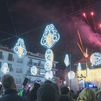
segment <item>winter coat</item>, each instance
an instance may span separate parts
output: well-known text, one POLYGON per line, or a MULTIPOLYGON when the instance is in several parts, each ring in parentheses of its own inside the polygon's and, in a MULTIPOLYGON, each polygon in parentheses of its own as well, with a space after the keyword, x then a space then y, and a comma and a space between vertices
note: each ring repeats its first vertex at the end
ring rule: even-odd
POLYGON ((9 89, 11 90, 6 90, 4 94, 0 99, 0 101, 26 101, 28 100, 24 98, 20 96, 19 97, 16 90, 13 90, 9 89))

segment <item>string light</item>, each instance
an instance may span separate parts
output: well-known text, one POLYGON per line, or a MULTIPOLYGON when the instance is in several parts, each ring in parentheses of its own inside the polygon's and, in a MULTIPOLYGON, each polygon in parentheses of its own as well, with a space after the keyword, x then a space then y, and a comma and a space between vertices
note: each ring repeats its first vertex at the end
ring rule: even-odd
POLYGON ((15 46, 14 47, 13 51, 14 49, 14 51, 18 56, 20 59, 23 55, 24 57, 27 53, 26 48, 24 42, 24 40, 20 38, 19 38, 15 46))
POLYGON ((92 54, 91 53, 90 60, 91 64, 97 66, 97 65, 101 65, 101 53, 97 52, 96 52, 92 54))
POLYGON ((9 68, 7 63, 3 63, 2 68, 1 66, 1 71, 5 74, 9 73, 9 68))
POLYGON ((78 71, 81 71, 81 63, 78 63, 78 71))
POLYGON ((37 75, 38 71, 37 67, 36 66, 32 66, 31 69, 31 74, 33 75, 37 75))
POLYGON ((67 68, 70 64, 69 57, 69 56, 67 53, 65 56, 64 62, 67 68))
POLYGON ((71 72, 68 72, 68 76, 69 80, 71 80, 75 78, 75 73, 73 71, 69 71, 71 72))
POLYGON ((48 61, 53 62, 54 56, 54 54, 52 50, 51 49, 47 49, 45 53, 45 57, 46 61, 48 61))
POLYGON ((45 78, 48 79, 52 79, 53 77, 53 72, 51 71, 45 73, 45 78))
POLYGON ((46 61, 44 67, 45 70, 47 71, 51 71, 53 64, 51 61, 46 61))
POLYGON ((55 45, 56 41, 57 43, 60 38, 60 36, 58 32, 53 24, 50 24, 46 26, 45 30, 41 39, 41 42, 40 42, 42 46, 46 47, 47 48, 51 48, 55 45))

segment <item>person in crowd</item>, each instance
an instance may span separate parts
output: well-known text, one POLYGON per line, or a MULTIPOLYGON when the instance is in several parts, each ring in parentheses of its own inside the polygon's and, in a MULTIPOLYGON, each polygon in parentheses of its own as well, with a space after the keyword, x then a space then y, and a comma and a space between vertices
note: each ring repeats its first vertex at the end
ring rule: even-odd
POLYGON ((64 86, 63 85, 60 89, 61 95, 67 95, 69 97, 70 101, 73 101, 73 96, 74 96, 71 91, 70 91, 68 87, 64 86))
POLYGON ((34 83, 34 84, 30 89, 28 96, 29 101, 36 101, 37 97, 37 91, 40 86, 40 84, 38 83, 34 83))
POLYGON ((90 88, 86 88, 82 90, 77 99, 77 101, 98 101, 96 100, 96 96, 94 92, 94 90, 93 92, 90 88))
POLYGON ((96 93, 96 95, 97 101, 101 101, 101 87, 96 93))
POLYGON ((14 76, 12 76, 8 74, 7 74, 3 76, 2 79, 2 83, 4 90, 4 94, 0 99, 0 101, 26 101, 28 100, 22 97, 18 96, 16 86, 15 81, 13 77, 14 76))
POLYGON ((69 88, 65 86, 62 86, 60 89, 61 95, 68 95, 69 93, 69 88))
POLYGON ((71 101, 69 97, 66 95, 60 95, 60 96, 57 101, 71 101))
POLYGON ((59 95, 57 90, 56 89, 54 84, 52 83, 45 83, 42 85, 41 86, 38 90, 37 95, 37 101, 57 101, 57 99, 59 95))

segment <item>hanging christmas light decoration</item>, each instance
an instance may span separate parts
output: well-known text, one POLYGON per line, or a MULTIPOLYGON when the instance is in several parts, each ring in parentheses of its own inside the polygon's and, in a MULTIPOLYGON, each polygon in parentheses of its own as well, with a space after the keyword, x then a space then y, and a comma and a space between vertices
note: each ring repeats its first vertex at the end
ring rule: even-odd
POLYGON ((56 41, 57 43, 60 38, 60 36, 58 32, 53 24, 48 24, 50 25, 47 25, 44 32, 40 42, 42 46, 43 46, 48 49, 46 50, 45 55, 45 61, 46 59, 45 67, 44 67, 46 71, 51 71, 53 65, 54 57, 53 51, 49 48, 52 48, 56 43, 56 41))
POLYGON ((52 79, 53 77, 53 72, 51 71, 47 72, 46 71, 45 78, 48 79, 52 79))
POLYGON ((81 71, 81 63, 78 63, 78 71, 81 71))
POLYGON ((52 48, 56 43, 56 41, 57 43, 60 38, 60 36, 58 32, 53 24, 50 24, 46 26, 45 30, 41 39, 41 42, 40 42, 42 46, 46 47, 47 48, 52 48))
POLYGON ((91 64, 97 66, 97 65, 101 65, 101 53, 97 52, 93 53, 90 57, 90 60, 91 64))
POLYGON ((46 61, 50 61, 53 62, 54 56, 53 51, 51 49, 47 49, 45 53, 45 57, 46 61))
POLYGON ((38 71, 37 67, 36 66, 32 66, 30 70, 31 70, 31 74, 33 75, 37 75, 38 71))
POLYGON ((9 68, 7 63, 3 63, 2 68, 1 66, 1 71, 5 74, 9 73, 9 68))
POLYGON ((71 72, 68 72, 68 76, 69 80, 71 80, 75 78, 75 73, 73 71, 69 71, 71 72))
POLYGON ((70 64, 69 55, 67 53, 64 60, 64 62, 67 68, 70 64))
POLYGON ((46 61, 44 67, 45 70, 47 71, 51 71, 53 63, 49 61, 46 61))
POLYGON ((14 51, 18 56, 20 59, 23 55, 24 56, 27 54, 26 47, 25 48, 24 40, 20 38, 19 38, 15 46, 14 47, 14 51))

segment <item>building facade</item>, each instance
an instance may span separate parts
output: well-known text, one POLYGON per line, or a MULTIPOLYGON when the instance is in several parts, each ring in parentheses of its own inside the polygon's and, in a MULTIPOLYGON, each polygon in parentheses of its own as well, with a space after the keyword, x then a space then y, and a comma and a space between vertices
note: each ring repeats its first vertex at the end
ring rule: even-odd
MULTIPOLYGON (((0 69, 5 62, 6 63, 8 64, 9 72, 9 74, 13 75, 14 79, 15 78, 17 86, 21 86, 21 84, 23 84, 24 79, 27 78, 31 80, 32 81, 37 81, 35 80, 43 82, 45 81, 44 75, 45 77, 45 72, 46 72, 44 68, 45 58, 44 60, 44 55, 43 55, 39 53, 35 54, 30 52, 28 52, 28 54, 22 58, 20 58, 11 50, 6 47, 0 47, 0 67, 0 69), (32 66, 36 66, 38 69, 37 75, 34 76, 32 75, 30 70, 32 66)), ((5 74, 1 71, 1 68, 0 70, 0 79, 1 81, 1 77, 5 74)), ((53 65, 54 69, 53 67, 53 72, 56 65, 57 62, 54 62, 53 65)))

